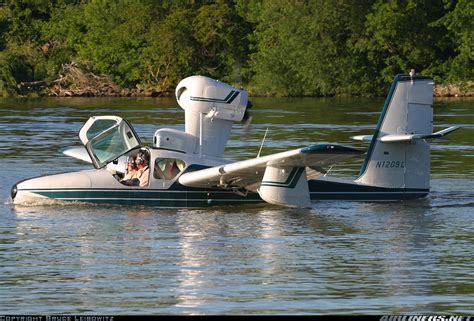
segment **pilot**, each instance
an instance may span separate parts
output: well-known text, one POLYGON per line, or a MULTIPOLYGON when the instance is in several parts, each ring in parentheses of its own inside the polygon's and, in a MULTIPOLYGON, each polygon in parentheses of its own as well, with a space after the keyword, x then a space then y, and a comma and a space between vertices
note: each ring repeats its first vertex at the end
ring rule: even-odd
POLYGON ((138 154, 138 155, 136 159, 137 169, 137 173, 135 177, 139 180, 139 184, 137 184, 141 187, 145 187, 148 186, 149 182, 149 156, 150 158, 148 151, 144 150, 138 154))

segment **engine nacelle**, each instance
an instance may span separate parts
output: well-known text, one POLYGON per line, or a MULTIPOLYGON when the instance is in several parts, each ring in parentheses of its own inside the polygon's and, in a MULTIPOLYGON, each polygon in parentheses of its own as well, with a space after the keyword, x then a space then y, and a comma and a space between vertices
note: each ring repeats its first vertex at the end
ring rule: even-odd
POLYGON ((211 78, 203 76, 193 76, 185 78, 181 81, 176 88, 176 98, 179 105, 186 111, 201 113, 210 118, 234 121, 240 121, 243 119, 248 102, 248 95, 246 91, 237 89, 227 84, 211 78))
POLYGON ((178 103, 185 111, 185 132, 197 138, 199 143, 198 153, 204 155, 218 157, 222 157, 228 140, 233 122, 243 121, 246 110, 249 105, 247 92, 208 77, 200 76, 192 76, 181 80, 176 89, 176 98, 178 103))

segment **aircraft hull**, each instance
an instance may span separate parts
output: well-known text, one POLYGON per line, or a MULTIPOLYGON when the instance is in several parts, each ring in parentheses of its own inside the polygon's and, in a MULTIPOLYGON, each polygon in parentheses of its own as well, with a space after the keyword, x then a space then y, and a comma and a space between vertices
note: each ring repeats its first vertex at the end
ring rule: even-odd
MULTIPOLYGON (((13 186, 11 194, 14 204, 49 204, 55 201, 66 202, 81 202, 122 205, 144 205, 168 208, 193 208, 220 205, 236 205, 246 203, 255 203, 264 202, 257 193, 250 192, 245 195, 218 189, 205 189, 186 187, 176 182, 167 189, 145 188, 126 186, 121 184, 105 171, 86 171, 45 176, 22 181, 13 186)), ((411 189, 385 188, 363 185, 348 181, 325 179, 308 180, 309 191, 311 200, 389 201, 412 199, 424 197, 430 192, 426 189, 411 189)))
POLYGON ((19 190, 14 200, 14 203, 32 202, 37 203, 51 199, 62 201, 67 201, 123 205, 140 205, 155 206, 167 208, 175 208, 204 207, 216 205, 223 205, 247 203, 263 202, 256 193, 249 193, 246 197, 240 196, 232 192, 220 191, 181 191, 138 189, 90 189, 54 189, 32 190, 27 191, 19 190))
POLYGON ((427 196, 429 192, 429 189, 398 188, 386 188, 374 186, 358 184, 353 182, 348 181, 325 179, 308 180, 311 201, 312 200, 338 200, 371 201, 388 201, 414 199, 422 198, 427 196))

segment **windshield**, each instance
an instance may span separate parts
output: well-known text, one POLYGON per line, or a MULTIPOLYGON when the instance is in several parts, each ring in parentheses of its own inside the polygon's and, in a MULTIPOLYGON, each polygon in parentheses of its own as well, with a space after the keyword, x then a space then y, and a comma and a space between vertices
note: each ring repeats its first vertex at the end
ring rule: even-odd
POLYGON ((89 140, 90 140, 105 130, 117 124, 117 122, 114 118, 109 120, 103 120, 94 122, 90 128, 88 129, 86 134, 88 139, 89 140))
POLYGON ((133 130, 133 129, 126 120, 118 119, 112 119, 105 117, 94 119, 90 126, 86 127, 83 133, 83 137, 93 137, 86 143, 86 148, 90 154, 96 168, 100 168, 124 154, 140 145, 140 141, 133 130))
POLYGON ((101 164, 109 162, 113 160, 117 157, 125 153, 129 150, 125 144, 119 131, 119 126, 114 126, 102 134, 90 140, 90 145, 96 157, 101 164))

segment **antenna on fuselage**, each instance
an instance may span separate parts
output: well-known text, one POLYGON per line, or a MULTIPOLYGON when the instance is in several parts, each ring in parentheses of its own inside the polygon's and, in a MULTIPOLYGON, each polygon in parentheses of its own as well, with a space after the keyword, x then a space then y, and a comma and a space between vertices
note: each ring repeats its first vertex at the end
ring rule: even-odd
POLYGON ((257 155, 257 158, 261 157, 260 156, 260 154, 262 150, 266 137, 268 131, 268 127, 267 127, 263 138, 262 141, 259 151, 257 155))

